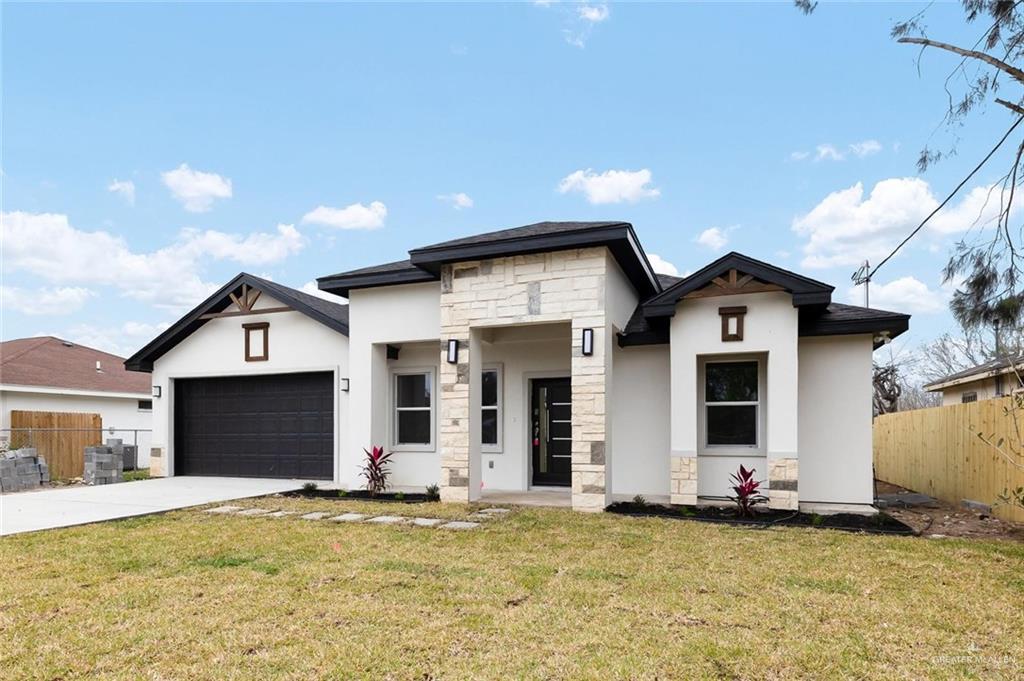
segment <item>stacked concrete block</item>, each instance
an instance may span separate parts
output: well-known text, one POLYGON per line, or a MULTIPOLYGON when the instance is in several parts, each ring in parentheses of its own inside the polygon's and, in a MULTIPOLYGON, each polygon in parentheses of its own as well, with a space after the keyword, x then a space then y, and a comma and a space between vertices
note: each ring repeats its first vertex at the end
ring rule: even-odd
POLYGON ((123 465, 123 470, 135 470, 137 467, 137 447, 132 445, 124 445, 122 439, 109 438, 106 442, 106 446, 112 449, 115 454, 121 454, 123 465))
POLYGON ((84 457, 84 468, 83 481, 89 485, 100 485, 121 482, 123 478, 123 453, 115 452, 112 446, 94 446, 85 448, 84 457))
POLYGON ((38 488, 41 484, 49 482, 50 478, 49 470, 44 458, 38 455, 36 448, 25 448, 6 452, 0 455, 0 492, 19 492, 38 488))

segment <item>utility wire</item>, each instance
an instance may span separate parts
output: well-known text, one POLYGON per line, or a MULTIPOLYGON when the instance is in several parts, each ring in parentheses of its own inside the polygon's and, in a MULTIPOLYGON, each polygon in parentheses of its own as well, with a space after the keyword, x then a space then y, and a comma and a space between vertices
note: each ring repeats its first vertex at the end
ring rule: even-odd
POLYGON ((933 211, 898 245, 879 263, 871 270, 865 278, 866 281, 870 281, 878 270, 889 260, 925 226, 931 218, 937 214, 968 182, 988 161, 1024 119, 1022 115, 1007 131, 999 141, 981 161, 933 211))

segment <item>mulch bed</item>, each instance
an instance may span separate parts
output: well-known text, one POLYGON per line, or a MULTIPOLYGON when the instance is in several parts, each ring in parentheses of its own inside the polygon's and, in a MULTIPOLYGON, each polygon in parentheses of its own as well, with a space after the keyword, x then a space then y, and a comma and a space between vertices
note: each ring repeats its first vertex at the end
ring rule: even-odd
POLYGON ((349 501, 353 500, 398 503, 424 503, 430 501, 438 501, 429 497, 424 493, 412 493, 390 492, 379 493, 375 496, 364 490, 350 490, 339 493, 339 490, 325 490, 321 489, 309 490, 304 489, 286 493, 282 496, 341 501, 349 501))
POLYGON ((758 509, 754 518, 742 518, 731 508, 713 507, 673 506, 654 504, 637 504, 633 502, 619 502, 608 507, 606 511, 625 515, 672 518, 759 528, 778 526, 789 526, 819 528, 878 534, 913 535, 918 534, 914 529, 885 513, 870 515, 843 513, 827 515, 820 515, 790 511, 758 509))

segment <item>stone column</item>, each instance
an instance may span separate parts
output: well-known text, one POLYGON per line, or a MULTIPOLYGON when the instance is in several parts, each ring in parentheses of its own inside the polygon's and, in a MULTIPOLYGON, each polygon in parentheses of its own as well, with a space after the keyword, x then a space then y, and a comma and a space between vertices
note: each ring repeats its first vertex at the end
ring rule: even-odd
POLYGON ((441 500, 467 503, 470 499, 470 431, 469 427, 470 407, 470 370, 468 337, 445 336, 441 338, 440 386, 439 397, 440 417, 441 477, 440 490, 441 500), (449 363, 447 359, 448 340, 456 337, 459 347, 457 364, 449 363))
POLYGON ((606 396, 611 384, 611 345, 613 334, 604 314, 574 317, 572 327, 572 503, 574 510, 600 512, 610 503, 610 416, 606 407, 606 396), (594 340, 593 354, 589 356, 582 355, 582 337, 584 328, 593 328, 594 340))

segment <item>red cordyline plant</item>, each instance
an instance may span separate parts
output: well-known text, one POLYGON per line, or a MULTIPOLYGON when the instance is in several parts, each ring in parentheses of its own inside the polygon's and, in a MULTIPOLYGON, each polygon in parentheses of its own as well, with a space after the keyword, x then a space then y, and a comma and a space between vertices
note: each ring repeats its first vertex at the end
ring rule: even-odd
POLYGON ((767 498, 758 491, 761 483, 754 479, 755 468, 748 470, 741 464, 738 472, 731 475, 732 489, 735 493, 730 499, 736 503, 739 516, 748 517, 753 515, 755 505, 765 502, 767 498))
POLYGON ((390 475, 389 463, 392 453, 385 453, 383 447, 373 446, 371 451, 364 449, 367 458, 361 468, 361 476, 366 479, 366 488, 372 497, 386 490, 388 486, 388 479, 390 475))

